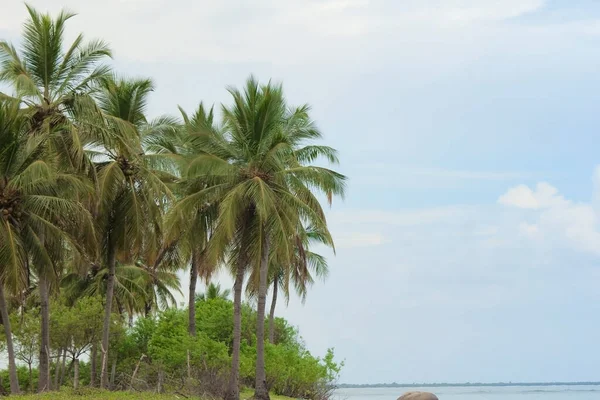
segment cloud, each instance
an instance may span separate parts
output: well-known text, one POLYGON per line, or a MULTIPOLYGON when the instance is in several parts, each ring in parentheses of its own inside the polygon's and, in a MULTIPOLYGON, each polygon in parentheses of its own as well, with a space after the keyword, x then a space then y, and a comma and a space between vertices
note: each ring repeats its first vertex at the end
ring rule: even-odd
MULTIPOLYGON (((175 0, 123 1, 83 2, 76 0, 32 0, 28 2, 43 11, 48 10, 55 13, 63 7, 81 13, 68 24, 72 36, 79 31, 85 31, 87 35, 104 38, 113 44, 117 57, 150 62, 161 60, 188 62, 192 61, 241 62, 308 63, 322 60, 329 61, 359 57, 368 62, 373 59, 371 52, 398 46, 400 37, 414 37, 414 44, 421 48, 422 37, 437 38, 442 30, 460 28, 487 21, 500 21, 538 10, 543 6, 544 0, 507 0, 500 2, 494 0, 414 1, 405 2, 357 0, 313 0, 293 1, 261 0, 250 3, 239 0, 209 1, 175 0), (379 39, 378 46, 373 46, 373 39, 379 39)), ((0 27, 16 36, 27 12, 20 1, 9 0, 3 7, 0 17, 0 27)), ((411 46, 405 42, 402 47, 411 46)))
MULTIPOLYGON (((600 233, 598 223, 600 217, 599 210, 595 205, 593 200, 587 203, 571 201, 560 195, 558 189, 547 183, 538 183, 534 189, 524 185, 520 185, 510 189, 498 199, 498 203, 507 206, 522 209, 532 210, 533 214, 529 215, 530 221, 520 223, 519 231, 529 237, 543 238, 543 242, 548 246, 567 247, 594 254, 600 255, 600 233)), ((596 167, 594 174, 594 190, 593 199, 599 199, 600 168, 596 167)))
POLYGON ((542 182, 537 184, 535 190, 532 189, 525 185, 519 185, 510 189, 498 199, 498 203, 508 206, 527 209, 539 209, 557 206, 565 205, 567 202, 562 196, 558 195, 558 190, 547 183, 542 182))

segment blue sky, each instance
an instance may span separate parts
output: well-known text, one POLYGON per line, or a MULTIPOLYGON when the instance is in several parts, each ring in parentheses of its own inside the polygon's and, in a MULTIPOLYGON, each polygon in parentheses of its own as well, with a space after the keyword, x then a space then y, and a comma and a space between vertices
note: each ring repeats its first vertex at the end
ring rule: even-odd
MULTIPOLYGON (((157 86, 150 108, 151 114, 176 113, 177 103, 190 110, 201 100, 207 103, 228 102, 225 85, 240 85, 251 72, 262 80, 282 80, 291 103, 309 103, 328 143, 341 151, 340 169, 350 177, 347 200, 335 202, 328 215, 338 246, 337 256, 330 258, 331 274, 327 282, 316 284, 304 306, 295 300, 277 310, 300 327, 309 349, 322 355, 329 346, 346 362, 342 382, 509 381, 596 380, 600 364, 600 264, 600 173, 599 106, 600 102, 600 3, 590 0, 367 0, 277 1, 105 0, 101 2, 30 0, 34 6, 55 12, 64 5, 80 14, 69 24, 71 38, 79 31, 108 40, 115 50, 115 68, 129 76, 153 76, 157 86)), ((17 38, 26 12, 20 1, 7 0, 0 15, 0 37, 17 38)))

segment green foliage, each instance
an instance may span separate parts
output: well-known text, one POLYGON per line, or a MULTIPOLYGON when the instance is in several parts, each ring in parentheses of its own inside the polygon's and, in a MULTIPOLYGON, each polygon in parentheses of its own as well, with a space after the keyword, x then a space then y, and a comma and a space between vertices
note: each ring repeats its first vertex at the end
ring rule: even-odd
POLYGON ((148 354, 153 361, 169 369, 180 368, 186 366, 187 352, 191 347, 191 341, 186 329, 185 315, 181 312, 176 310, 169 310, 161 314, 155 331, 148 344, 148 354))
MULTIPOLYGON (((31 375, 31 380, 30 377, 29 370, 27 366, 22 365, 17 367, 17 372, 20 385, 22 391, 26 391, 30 388, 34 388, 37 387, 39 374, 37 368, 32 368, 31 375)), ((9 375, 8 370, 0 370, 0 379, 4 385, 8 385, 9 379, 9 375)))
POLYGON ((187 329, 186 312, 179 310, 167 310, 160 315, 156 328, 148 344, 148 353, 152 360, 167 368, 171 371, 178 368, 182 369, 186 367, 188 352, 189 351, 192 363, 219 369, 226 366, 228 362, 228 349, 225 343, 212 338, 205 332, 201 331, 195 338, 189 336, 187 329))
POLYGON ((56 302, 52 304, 53 311, 51 314, 51 343, 54 348, 59 349, 66 349, 72 358, 78 358, 89 350, 93 343, 99 341, 103 320, 103 304, 101 298, 97 297, 84 297, 76 302, 71 306, 66 306, 64 303, 56 302))
MULTIPOLYGON (((326 385, 335 381, 342 365, 335 362, 333 350, 329 350, 323 359, 316 358, 307 351, 300 338, 298 331, 283 318, 276 318, 275 322, 276 338, 276 345, 267 344, 266 351, 266 365, 268 384, 271 389, 276 393, 294 397, 312 397, 314 391, 318 385, 326 385)), ((207 301, 196 302, 197 328, 199 333, 207 335, 212 340, 226 343, 231 347, 231 340, 233 305, 231 301, 217 298, 207 301)), ((242 314, 242 339, 240 369, 240 375, 242 382, 252 386, 255 372, 256 348, 256 339, 254 333, 256 321, 256 311, 244 304, 242 314)))
MULTIPOLYGON (((189 354, 191 367, 195 370, 226 374, 230 365, 233 302, 220 298, 197 301, 197 337, 189 337, 187 330, 187 314, 185 310, 170 309, 160 313, 155 317, 139 318, 131 328, 126 329, 116 315, 112 331, 114 355, 118 361, 116 371, 118 375, 130 376, 142 356, 145 355, 138 373, 141 380, 154 383, 158 369, 166 370, 173 377, 187 377, 187 359, 189 354)), ((275 318, 277 344, 266 344, 266 367, 268 384, 273 393, 293 397, 313 398, 320 387, 332 383, 336 379, 341 367, 334 359, 333 350, 329 350, 323 359, 312 356, 305 347, 296 329, 283 318, 275 318)), ((90 340, 99 340, 98 334, 86 335, 86 324, 101 326, 101 302, 94 298, 89 298, 72 308, 57 304, 51 320, 54 334, 72 338, 68 361, 84 347, 89 353, 90 340), (91 314, 100 314, 96 323, 91 314)), ((256 339, 254 333, 257 313, 249 306, 244 304, 243 313, 240 377, 242 383, 249 386, 253 385, 256 363, 256 339)), ((19 351, 26 351, 20 347, 28 340, 32 341, 30 355, 35 362, 39 329, 36 310, 31 310, 20 316, 14 315, 15 339, 19 351)), ((90 378, 90 363, 80 361, 80 385, 88 385, 90 378)), ((28 388, 30 381, 28 367, 20 367, 18 373, 23 388, 28 388)), ((35 388, 38 373, 34 363, 31 381, 35 388)), ((72 376, 67 376, 64 383, 70 386, 72 376)), ((1 376, 8 378, 7 371, 3 371, 1 376)))

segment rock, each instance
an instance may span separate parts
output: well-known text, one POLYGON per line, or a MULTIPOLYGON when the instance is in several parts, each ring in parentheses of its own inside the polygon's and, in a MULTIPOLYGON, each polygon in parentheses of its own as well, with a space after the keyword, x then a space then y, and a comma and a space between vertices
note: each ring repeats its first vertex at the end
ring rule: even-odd
POLYGON ((425 392, 407 392, 398 398, 398 400, 439 400, 437 396, 431 393, 425 392))

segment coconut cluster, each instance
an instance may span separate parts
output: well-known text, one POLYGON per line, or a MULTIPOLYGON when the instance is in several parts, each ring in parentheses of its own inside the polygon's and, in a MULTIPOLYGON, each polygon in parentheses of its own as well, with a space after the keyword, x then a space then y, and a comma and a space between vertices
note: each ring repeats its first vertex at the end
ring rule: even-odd
POLYGON ((130 176, 134 175, 137 170, 137 166, 132 162, 126 158, 122 156, 117 157, 117 161, 121 169, 126 177, 130 177, 130 176))
POLYGON ((7 193, 2 192, 0 195, 0 215, 3 220, 8 220, 10 219, 19 221, 18 220, 22 217, 22 213, 19 194, 15 192, 11 192, 7 193))

